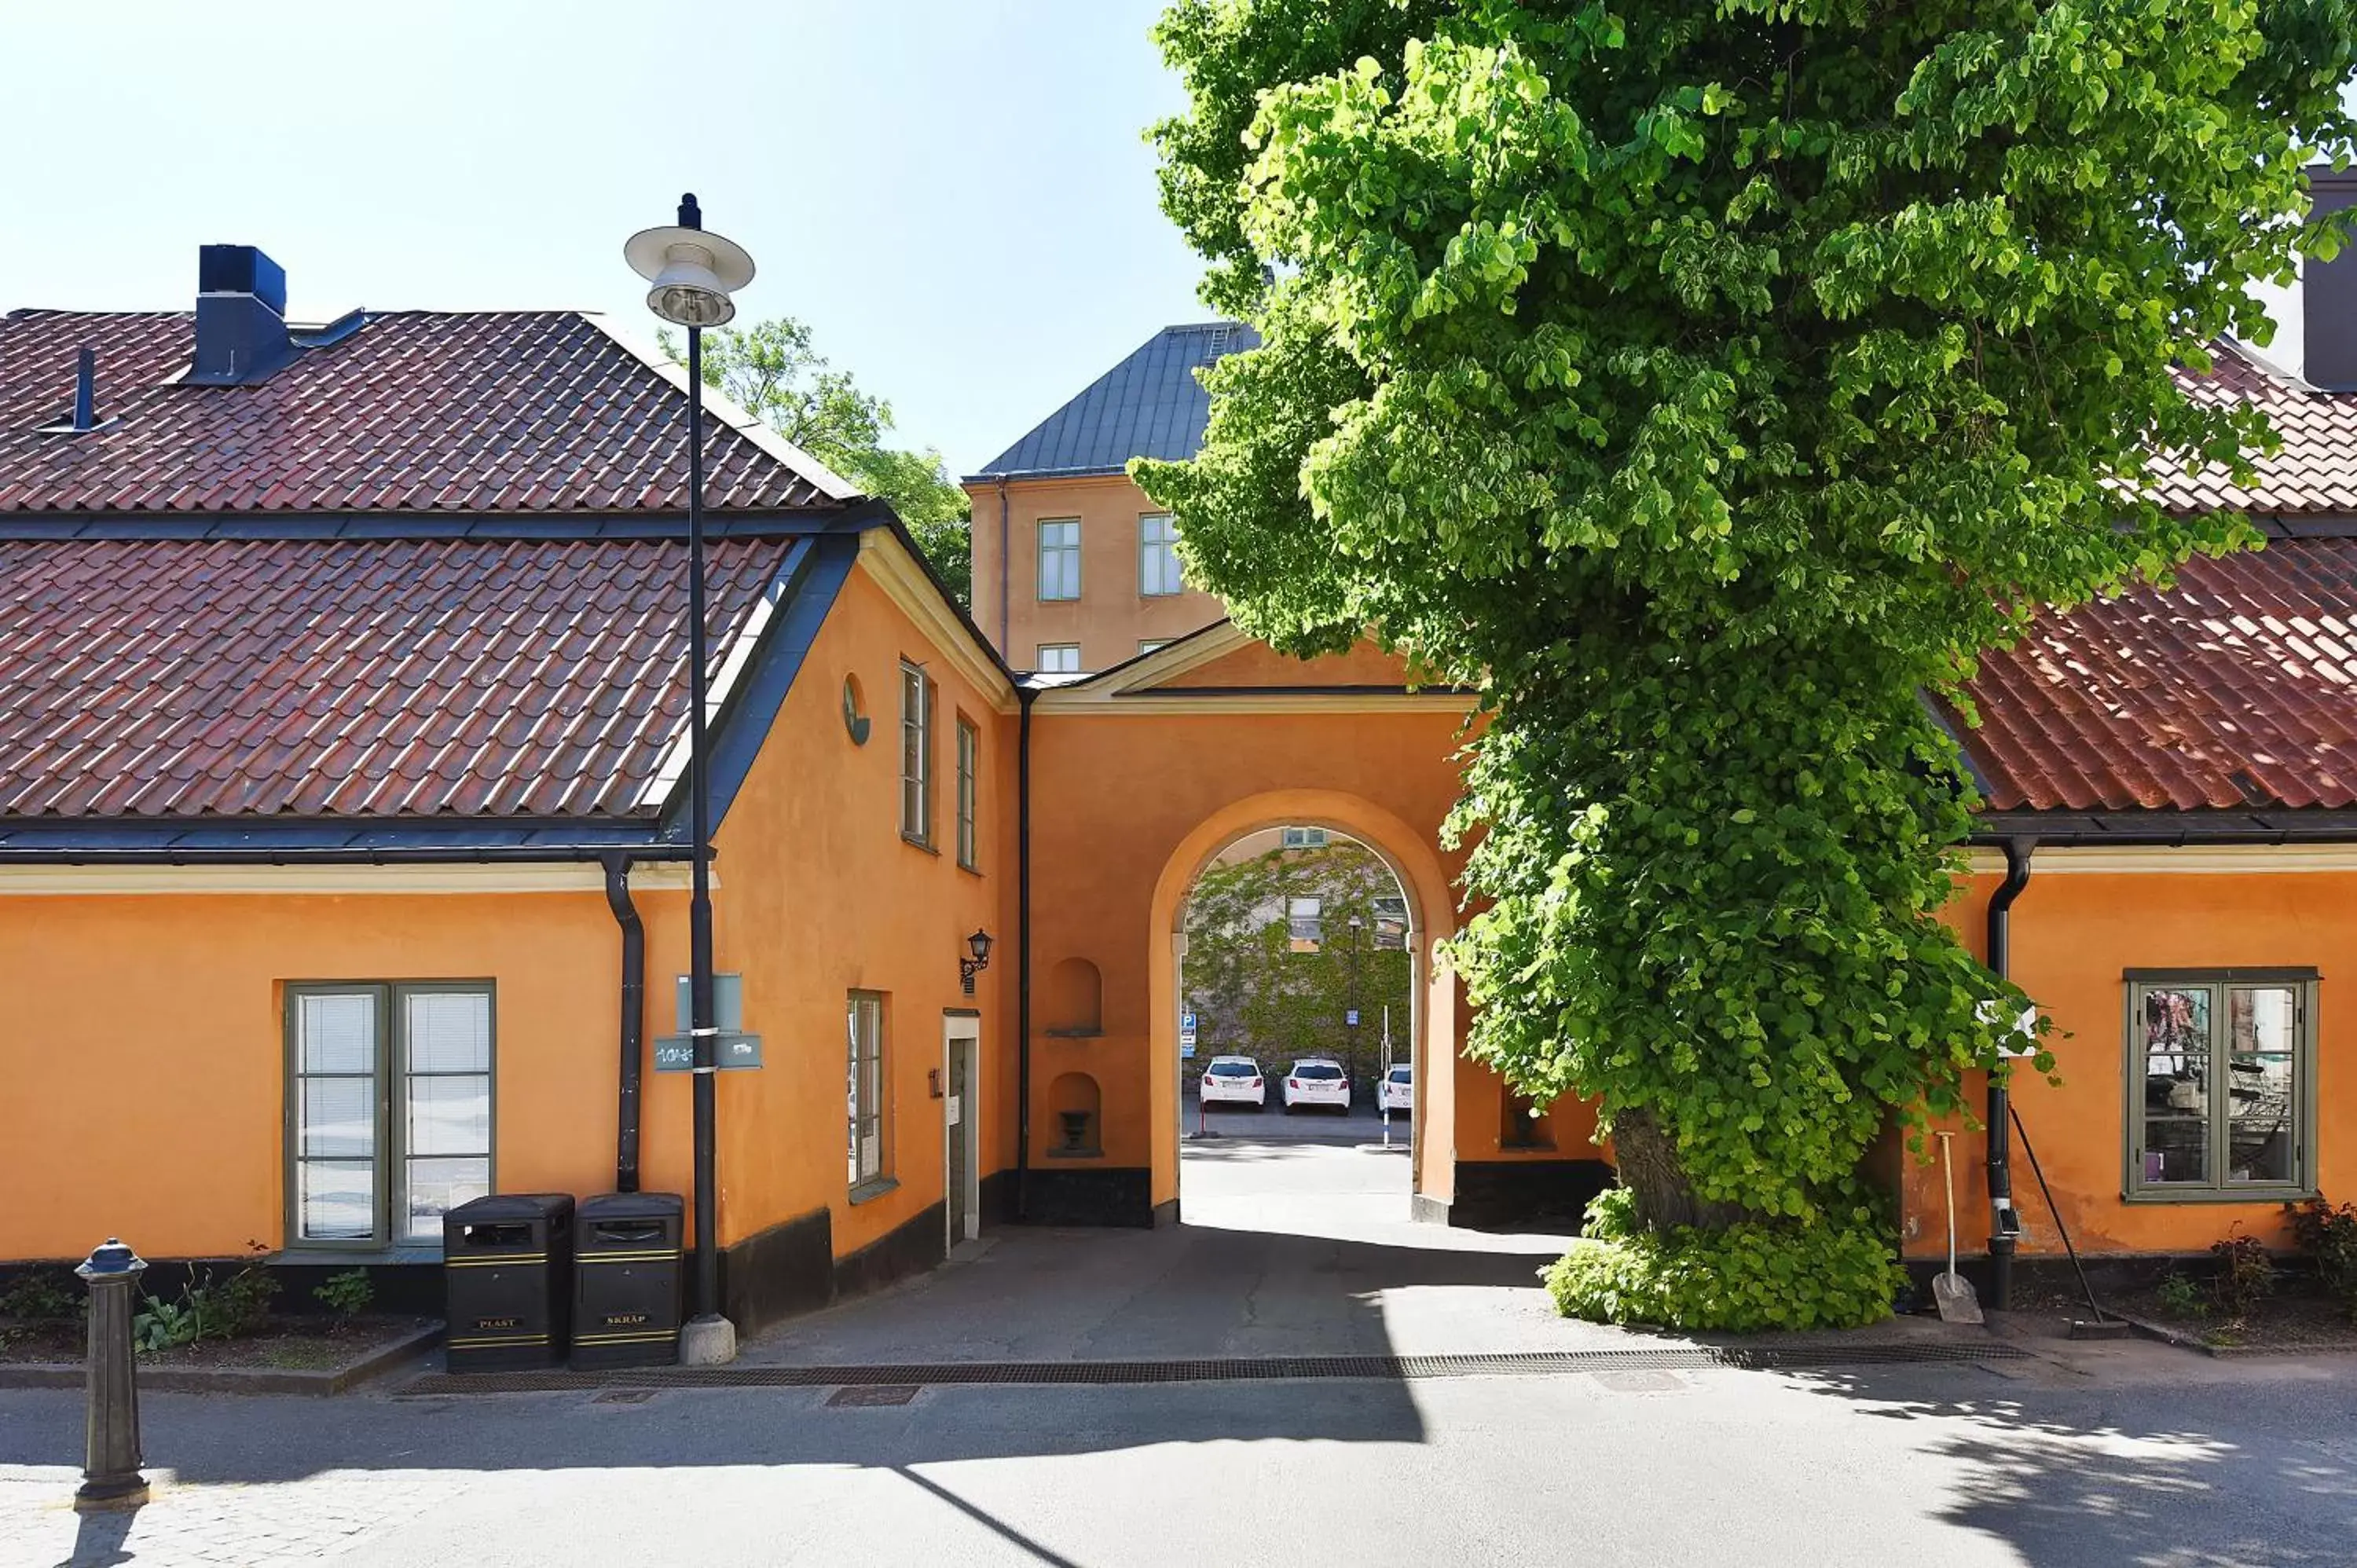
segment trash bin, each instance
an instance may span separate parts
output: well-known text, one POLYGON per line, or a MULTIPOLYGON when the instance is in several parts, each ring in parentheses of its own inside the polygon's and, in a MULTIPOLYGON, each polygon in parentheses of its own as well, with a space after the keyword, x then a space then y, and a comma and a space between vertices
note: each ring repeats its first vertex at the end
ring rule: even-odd
POLYGON ((676 1363, 683 1302, 682 1245, 683 1233, 683 1200, 678 1194, 608 1194, 584 1200, 576 1214, 576 1259, 571 1366, 584 1369, 670 1365, 676 1363))
POLYGON ((544 1368, 562 1362, 567 1342, 572 1294, 574 1198, 564 1194, 510 1194, 476 1198, 447 1212, 444 1219, 447 1316, 446 1364, 452 1373, 544 1368))

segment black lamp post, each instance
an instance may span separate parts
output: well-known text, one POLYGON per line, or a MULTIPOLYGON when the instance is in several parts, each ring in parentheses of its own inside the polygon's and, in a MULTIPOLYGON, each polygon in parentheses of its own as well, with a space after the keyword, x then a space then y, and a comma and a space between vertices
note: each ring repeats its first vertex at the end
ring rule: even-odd
POLYGON ((1347 924, 1351 936, 1349 958, 1349 983, 1346 1025, 1349 1058, 1354 1075, 1358 1066, 1360 986, 1361 947, 1364 924, 1362 918, 1355 913, 1348 918, 1347 924))
POLYGON ((707 671, 703 526, 702 328, 725 325, 736 314, 731 294, 749 283, 756 270, 749 255, 731 242, 705 231, 693 193, 682 197, 675 226, 642 230, 626 243, 626 260, 651 285, 646 302, 657 317, 687 329, 689 489, 688 492, 689 787, 692 851, 690 1023, 694 1049, 693 1099, 694 1245, 694 1315, 682 1335, 681 1359, 691 1365, 733 1360, 735 1328, 720 1312, 716 1213, 716 1012, 709 876, 711 822, 706 738, 707 671))

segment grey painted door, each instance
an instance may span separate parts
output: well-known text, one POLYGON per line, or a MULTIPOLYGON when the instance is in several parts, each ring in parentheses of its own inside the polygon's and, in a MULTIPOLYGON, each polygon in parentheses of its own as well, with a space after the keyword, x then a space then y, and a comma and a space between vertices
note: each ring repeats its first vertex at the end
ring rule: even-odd
POLYGON ((968 1189, 973 1167, 973 1147, 975 1122, 969 1087, 970 1057, 974 1046, 968 1040, 952 1039, 948 1055, 950 1077, 946 1114, 951 1118, 946 1198, 948 1207, 950 1241, 952 1246, 967 1239, 971 1232, 968 1189))

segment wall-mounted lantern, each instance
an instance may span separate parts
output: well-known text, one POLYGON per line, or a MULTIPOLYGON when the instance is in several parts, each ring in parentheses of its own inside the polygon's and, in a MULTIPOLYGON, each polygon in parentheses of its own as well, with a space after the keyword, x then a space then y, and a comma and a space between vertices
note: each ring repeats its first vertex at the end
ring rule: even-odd
POLYGON ((972 995, 974 992, 974 975, 988 967, 994 939, 986 930, 978 929, 966 940, 971 956, 959 961, 963 994, 972 995))

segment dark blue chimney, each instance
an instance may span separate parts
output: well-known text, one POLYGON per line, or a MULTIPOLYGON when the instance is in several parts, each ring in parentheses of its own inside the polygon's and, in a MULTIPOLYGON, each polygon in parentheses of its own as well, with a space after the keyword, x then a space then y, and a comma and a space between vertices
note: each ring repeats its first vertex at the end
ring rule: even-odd
POLYGON ((245 384, 262 381, 291 360, 296 351, 285 323, 285 282, 284 270, 256 247, 242 245, 206 245, 199 248, 199 285, 196 311, 196 339, 192 368, 185 382, 204 385, 245 384))

